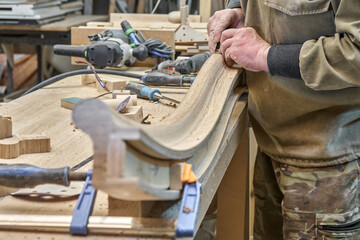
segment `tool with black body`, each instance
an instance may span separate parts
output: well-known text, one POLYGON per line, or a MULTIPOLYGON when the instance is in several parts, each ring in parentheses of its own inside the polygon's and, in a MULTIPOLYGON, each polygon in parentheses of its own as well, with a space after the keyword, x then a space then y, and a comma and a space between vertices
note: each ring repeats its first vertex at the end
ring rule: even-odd
POLYGON ((148 99, 155 102, 155 101, 159 101, 160 99, 164 99, 180 104, 180 102, 176 100, 162 95, 159 89, 152 89, 146 86, 146 85, 135 83, 130 82, 128 83, 127 83, 125 88, 126 90, 130 90, 130 92, 137 95, 138 97, 148 99))
POLYGON ((90 63, 97 67, 103 67, 112 66, 112 67, 125 65, 130 66, 137 60, 142 61, 149 57, 158 57, 171 58, 173 53, 170 47, 160 40, 153 38, 147 40, 138 36, 127 21, 123 21, 121 24, 125 30, 117 29, 109 29, 105 30, 101 33, 89 36, 89 40, 93 42, 86 46, 56 45, 54 47, 54 53, 60 55, 81 57, 86 59, 90 63))
POLYGON ((210 56, 210 55, 211 54, 208 52, 197 54, 193 56, 192 56, 187 59, 181 60, 168 60, 160 63, 154 66, 152 70, 158 70, 162 69, 175 68, 175 72, 176 71, 182 74, 188 74, 196 72, 198 72, 206 61, 210 56))
POLYGON ((86 46, 56 45, 54 47, 54 53, 60 55, 81 57, 86 59, 90 63, 97 67, 118 66, 126 65, 130 65, 137 59, 141 61, 145 60, 148 56, 148 52, 146 48, 141 45, 138 46, 133 49, 129 43, 125 42, 119 38, 106 38, 108 39, 93 42, 86 46))
POLYGON ((156 72, 152 72, 154 73, 148 73, 141 77, 141 81, 143 81, 146 85, 157 86, 183 86, 186 84, 190 85, 191 84, 192 84, 195 79, 195 77, 194 76, 174 75, 170 75, 162 73, 156 72))
POLYGON ((32 165, 24 164, 12 164, 10 165, 0 165, 0 185, 3 186, 15 188, 25 188, 34 187, 41 184, 55 184, 60 185, 69 186, 71 181, 86 181, 87 172, 77 172, 71 171, 69 167, 57 168, 49 169, 37 167, 32 165))

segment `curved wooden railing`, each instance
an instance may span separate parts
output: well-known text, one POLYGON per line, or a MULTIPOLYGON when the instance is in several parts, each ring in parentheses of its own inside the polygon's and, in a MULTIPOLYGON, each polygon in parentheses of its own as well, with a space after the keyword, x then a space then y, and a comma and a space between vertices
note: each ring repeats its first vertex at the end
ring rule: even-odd
MULTIPOLYGON (((145 125, 132 121, 110 110, 100 100, 90 99, 76 105, 73 112, 73 120, 76 125, 91 136, 94 144, 94 178, 93 182, 96 187, 108 193, 113 197, 128 200, 176 199, 180 197, 180 189, 172 189, 170 173, 171 168, 176 168, 176 164, 180 162, 189 162, 197 166, 194 170, 199 178, 204 178, 207 169, 218 156, 218 151, 226 145, 224 138, 233 109, 244 89, 238 86, 238 81, 241 70, 226 67, 221 55, 216 54, 211 56, 201 69, 188 93, 178 108, 165 120, 157 124, 145 125)), ((246 125, 245 120, 241 123, 246 125)))

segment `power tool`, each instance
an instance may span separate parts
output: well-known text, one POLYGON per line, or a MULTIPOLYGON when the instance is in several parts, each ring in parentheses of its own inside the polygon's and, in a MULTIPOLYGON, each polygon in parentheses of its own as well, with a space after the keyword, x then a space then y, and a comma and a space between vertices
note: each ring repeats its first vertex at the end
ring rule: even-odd
POLYGON ((127 21, 123 21, 121 24, 125 30, 117 29, 108 29, 98 34, 88 36, 91 42, 93 42, 86 46, 54 45, 54 53, 60 55, 81 57, 86 59, 90 63, 95 66, 101 68, 109 66, 113 67, 126 65, 127 66, 131 66, 136 60, 143 61, 148 57, 155 57, 153 58, 161 57, 167 59, 171 59, 173 54, 171 48, 160 40, 152 38, 147 40, 143 37, 140 37, 131 27, 127 21))
POLYGON ((54 46, 54 53, 60 55, 81 57, 86 59, 90 63, 95 66, 101 68, 109 66, 121 66, 126 65, 130 66, 137 59, 143 62, 148 56, 148 52, 147 48, 143 45, 139 45, 132 48, 125 34, 121 34, 122 30, 112 30, 107 32, 107 34, 111 33, 111 35, 98 34, 92 36, 88 36, 95 42, 93 42, 86 46, 81 46, 61 45, 59 44, 54 46), (121 36, 123 35, 126 37, 111 37, 114 36, 121 36))
POLYGON ((152 70, 158 70, 162 69, 175 68, 175 72, 176 71, 182 74, 188 74, 196 72, 198 72, 203 65, 210 56, 210 52, 206 52, 204 53, 200 53, 183 60, 168 60, 160 63, 154 66, 152 70))

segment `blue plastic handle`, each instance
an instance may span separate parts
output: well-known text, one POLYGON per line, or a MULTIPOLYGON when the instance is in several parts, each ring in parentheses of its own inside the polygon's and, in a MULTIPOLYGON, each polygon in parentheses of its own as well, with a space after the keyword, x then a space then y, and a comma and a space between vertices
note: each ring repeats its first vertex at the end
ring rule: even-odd
POLYGON ((96 195, 97 191, 96 190, 92 185, 92 170, 88 170, 87 176, 85 184, 83 189, 78 199, 77 203, 73 212, 73 215, 70 227, 70 232, 71 234, 80 235, 87 235, 88 231, 87 225, 88 223, 89 217, 90 217, 92 213, 96 195))
POLYGON ((156 89, 152 89, 148 87, 144 86, 141 90, 141 96, 138 97, 146 97, 150 99, 151 101, 155 101, 153 102, 160 100, 156 98, 154 96, 155 92, 156 93, 160 94, 161 96, 161 94, 160 90, 156 89))
POLYGON ((199 209, 201 194, 201 188, 200 184, 197 180, 195 183, 186 183, 185 186, 179 214, 177 223, 176 236, 179 237, 194 237, 195 232, 198 213, 199 209))

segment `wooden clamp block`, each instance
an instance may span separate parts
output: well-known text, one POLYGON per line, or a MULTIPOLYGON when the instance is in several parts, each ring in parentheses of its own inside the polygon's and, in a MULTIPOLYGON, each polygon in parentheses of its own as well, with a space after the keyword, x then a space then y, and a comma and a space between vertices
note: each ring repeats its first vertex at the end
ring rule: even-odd
POLYGON ((50 152, 51 149, 50 144, 50 138, 43 135, 22 135, 24 136, 15 135, 14 137, 0 140, 0 158, 10 159, 11 158, 15 158, 23 154, 50 152))
POLYGON ((127 95, 131 95, 131 94, 130 90, 114 90, 112 93, 112 98, 115 99, 118 97, 116 96, 127 95))
MULTIPOLYGON (((109 91, 120 90, 125 90, 125 88, 127 81, 119 79, 120 78, 112 78, 108 76, 99 74, 100 79, 105 83, 105 85, 109 91)), ((105 91, 104 90, 104 88, 100 85, 95 76, 96 75, 91 74, 81 75, 82 84, 83 86, 96 87, 99 92, 105 91)))
POLYGON ((170 189, 175 190, 182 190, 183 188, 182 177, 185 163, 175 163, 171 165, 170 170, 170 189))
POLYGON ((129 106, 128 108, 127 106, 128 112, 129 113, 122 113, 122 115, 128 117, 128 118, 133 120, 137 122, 141 122, 143 118, 143 111, 142 106, 129 106))
POLYGON ((148 217, 149 213, 156 202, 152 201, 128 201, 116 199, 109 196, 108 199, 108 215, 111 216, 116 216, 137 217, 148 217))
MULTIPOLYGON (((127 81, 123 80, 107 78, 101 78, 101 79, 105 84, 106 88, 110 91, 119 90, 125 90, 126 85, 127 81)), ((97 89, 99 92, 103 92, 104 90, 104 88, 100 85, 98 81, 96 81, 96 85, 97 89)))
POLYGON ((12 124, 11 117, 4 117, 0 116, 0 140, 5 138, 12 137, 12 124))
POLYGON ((88 74, 83 74, 85 75, 81 75, 82 85, 85 86, 96 88, 96 83, 97 81, 94 75, 88 74))

